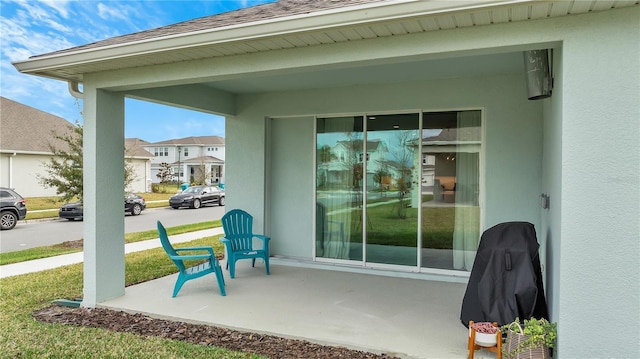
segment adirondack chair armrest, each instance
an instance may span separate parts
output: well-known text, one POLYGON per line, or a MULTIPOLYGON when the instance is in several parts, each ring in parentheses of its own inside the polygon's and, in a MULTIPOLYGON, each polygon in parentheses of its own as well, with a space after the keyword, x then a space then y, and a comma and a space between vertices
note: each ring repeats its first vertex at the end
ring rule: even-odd
POLYGON ((208 247, 204 246, 202 247, 189 247, 175 248, 176 253, 177 252, 186 251, 205 251, 209 252, 210 255, 214 255, 214 252, 212 247, 208 247))
POLYGON ((173 260, 191 260, 206 259, 210 259, 215 258, 210 254, 195 254, 193 255, 188 255, 168 256, 173 260))

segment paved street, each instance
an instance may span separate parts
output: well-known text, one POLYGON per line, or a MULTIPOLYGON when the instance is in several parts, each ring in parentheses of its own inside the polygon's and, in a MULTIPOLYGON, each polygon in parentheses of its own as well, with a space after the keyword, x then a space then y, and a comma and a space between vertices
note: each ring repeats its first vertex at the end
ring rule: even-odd
MULTIPOLYGON (((41 221, 21 221, 14 229, 0 232, 0 252, 8 252, 43 246, 50 245, 83 238, 83 222, 56 219, 41 221)), ((167 227, 185 224, 204 222, 221 218, 225 211, 225 207, 220 207, 215 206, 206 206, 199 209, 181 209, 175 210, 168 207, 164 208, 148 209, 138 216, 125 215, 125 233, 156 229, 156 221, 159 220, 167 227)))

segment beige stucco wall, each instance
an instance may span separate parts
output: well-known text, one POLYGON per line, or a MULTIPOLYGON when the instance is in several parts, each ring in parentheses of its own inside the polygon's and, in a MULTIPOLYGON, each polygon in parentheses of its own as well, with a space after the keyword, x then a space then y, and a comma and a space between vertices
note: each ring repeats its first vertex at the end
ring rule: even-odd
POLYGON ((139 159, 130 159, 130 163, 133 169, 135 174, 135 178, 132 182, 127 189, 139 193, 150 192, 151 174, 151 163, 149 159, 139 159))
POLYGON ((31 154, 17 153, 14 157, 10 154, 1 153, 0 169, 0 186, 13 188, 24 197, 30 197, 53 196, 57 194, 54 188, 47 188, 40 184, 37 177, 46 175, 44 164, 49 160, 50 156, 41 154, 31 154))
MULTIPOLYGON (((43 154, 31 154, 17 153, 14 157, 9 154, 2 153, 0 156, 0 186, 13 188, 24 197, 32 197, 55 196, 56 192, 55 188, 44 187, 38 180, 39 176, 46 176, 46 169, 45 164, 49 162, 50 156, 43 154)), ((136 178, 128 188, 135 192, 148 192, 147 187, 147 181, 150 177, 150 163, 148 159, 132 159, 131 163, 134 169, 136 178)))

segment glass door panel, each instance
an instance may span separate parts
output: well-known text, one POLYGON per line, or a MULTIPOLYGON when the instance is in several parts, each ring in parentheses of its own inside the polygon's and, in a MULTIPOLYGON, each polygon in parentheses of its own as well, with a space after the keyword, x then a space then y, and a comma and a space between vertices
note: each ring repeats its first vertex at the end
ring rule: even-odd
POLYGON ((421 262, 423 267, 471 271, 480 237, 479 174, 479 157, 481 145, 481 110, 428 113, 423 114, 422 146, 422 180, 421 184, 422 214, 421 226, 422 236, 421 262))
POLYGON ((363 184, 362 171, 362 164, 357 156, 362 153, 363 141, 363 120, 362 116, 349 117, 317 118, 316 159, 316 257, 349 260, 362 260, 362 217, 362 188, 363 184))
POLYGON ((420 165, 419 138, 419 114, 397 114, 393 115, 367 115, 366 149, 361 149, 358 157, 366 171, 365 181, 366 187, 366 262, 371 263, 380 263, 413 266, 417 266, 418 218, 418 208, 420 203, 419 176, 420 165))

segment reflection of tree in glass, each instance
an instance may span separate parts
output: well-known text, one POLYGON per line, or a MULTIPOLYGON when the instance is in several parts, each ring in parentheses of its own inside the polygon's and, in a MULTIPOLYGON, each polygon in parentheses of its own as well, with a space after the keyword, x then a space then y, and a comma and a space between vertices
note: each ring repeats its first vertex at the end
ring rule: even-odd
MULTIPOLYGON (((382 194, 384 195, 384 192, 389 189, 388 187, 390 183, 391 175, 386 163, 379 163, 379 168, 375 172, 373 178, 375 183, 378 184, 382 194)), ((380 160, 376 162, 381 162, 380 160)))
POLYGON ((327 145, 323 145, 318 151, 318 161, 322 163, 327 163, 337 158, 337 157, 331 150, 330 146, 327 145))
POLYGON ((407 217, 407 206, 406 202, 412 187, 412 177, 414 153, 416 149, 417 131, 413 130, 406 130, 402 131, 395 131, 398 145, 391 147, 389 151, 393 159, 389 164, 394 168, 397 174, 396 186, 398 191, 398 200, 397 213, 398 217, 403 219, 407 217))
POLYGON ((346 150, 346 154, 344 159, 343 164, 347 173, 347 182, 353 190, 360 194, 361 190, 360 186, 363 177, 362 168, 362 163, 360 162, 359 155, 362 151, 363 142, 362 140, 362 132, 345 132, 346 141, 340 141, 346 150))
POLYGON ((328 164, 334 160, 338 157, 331 151, 331 147, 327 145, 322 145, 317 152, 317 160, 318 166, 317 177, 317 187, 323 188, 327 185, 328 175, 328 164))

